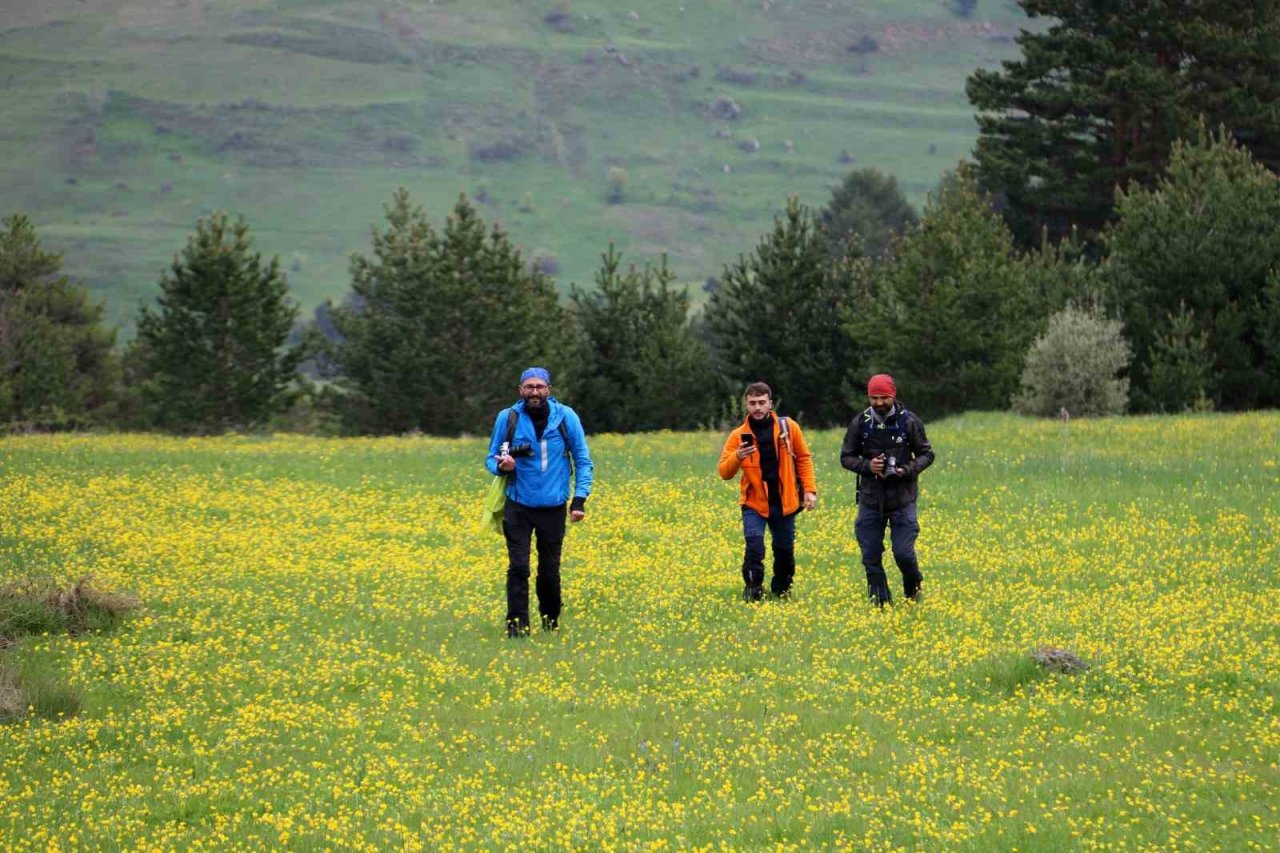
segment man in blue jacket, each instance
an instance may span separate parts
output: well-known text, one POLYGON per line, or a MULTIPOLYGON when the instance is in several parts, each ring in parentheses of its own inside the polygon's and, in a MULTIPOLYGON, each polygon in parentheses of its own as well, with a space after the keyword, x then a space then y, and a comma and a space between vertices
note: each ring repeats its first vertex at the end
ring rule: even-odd
POLYGON ((497 415, 485 464, 490 472, 507 476, 503 529, 508 554, 506 627, 509 638, 529 634, 528 608, 531 540, 536 531, 538 559, 536 591, 543 630, 558 629, 561 607, 560 563, 568 502, 568 517, 574 522, 582 522, 593 481, 593 467, 581 422, 576 412, 551 396, 551 374, 543 367, 530 367, 521 374, 519 386, 520 401, 497 415))

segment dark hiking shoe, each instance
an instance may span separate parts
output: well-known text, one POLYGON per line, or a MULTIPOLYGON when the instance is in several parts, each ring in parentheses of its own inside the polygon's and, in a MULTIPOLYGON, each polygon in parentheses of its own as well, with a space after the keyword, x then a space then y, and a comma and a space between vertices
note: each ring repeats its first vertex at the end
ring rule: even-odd
POLYGON ((508 622, 506 627, 507 629, 507 637, 510 639, 517 639, 529 636, 530 630, 528 625, 516 622, 508 622))
POLYGON ((558 618, 554 618, 549 616, 543 615, 541 619, 541 627, 544 632, 552 632, 558 630, 558 618))
POLYGON ((745 586, 743 593, 743 600, 749 602, 757 602, 763 600, 763 590, 761 586, 745 586))

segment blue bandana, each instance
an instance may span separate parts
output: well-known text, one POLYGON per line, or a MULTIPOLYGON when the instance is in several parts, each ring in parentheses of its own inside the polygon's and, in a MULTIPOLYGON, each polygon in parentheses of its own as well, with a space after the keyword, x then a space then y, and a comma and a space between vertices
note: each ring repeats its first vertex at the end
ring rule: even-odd
POLYGON ((541 367, 529 367, 521 374, 519 382, 522 384, 527 380, 533 378, 539 378, 549 385, 551 384, 551 378, 548 370, 541 367))

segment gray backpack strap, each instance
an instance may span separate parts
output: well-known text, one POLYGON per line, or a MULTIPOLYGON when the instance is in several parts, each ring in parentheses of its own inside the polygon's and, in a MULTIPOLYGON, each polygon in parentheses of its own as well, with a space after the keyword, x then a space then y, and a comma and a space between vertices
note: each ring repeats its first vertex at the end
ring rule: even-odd
POLYGON ((505 441, 509 444, 513 442, 514 437, 519 414, 513 406, 508 411, 506 436, 505 441))
POLYGON ((794 452, 791 445, 789 427, 789 419, 784 416, 778 416, 780 428, 780 436, 788 453, 792 458, 794 463, 794 452))

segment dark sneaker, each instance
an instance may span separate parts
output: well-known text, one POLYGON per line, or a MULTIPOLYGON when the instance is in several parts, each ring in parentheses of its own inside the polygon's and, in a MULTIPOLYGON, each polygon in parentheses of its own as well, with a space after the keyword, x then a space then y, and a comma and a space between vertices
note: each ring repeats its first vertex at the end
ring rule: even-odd
POLYGON ((757 602, 763 600, 763 590, 761 586, 745 586, 743 594, 743 600, 749 602, 757 602))
POLYGON ((892 604, 891 594, 886 585, 873 583, 868 585, 868 590, 867 594, 869 601, 881 608, 888 604, 892 604))
POLYGON ((541 627, 544 632, 552 632, 558 630, 558 619, 544 615, 541 617, 541 627))
POLYGON ((529 626, 518 622, 507 622, 507 637, 511 639, 516 639, 526 637, 530 634, 529 626))

